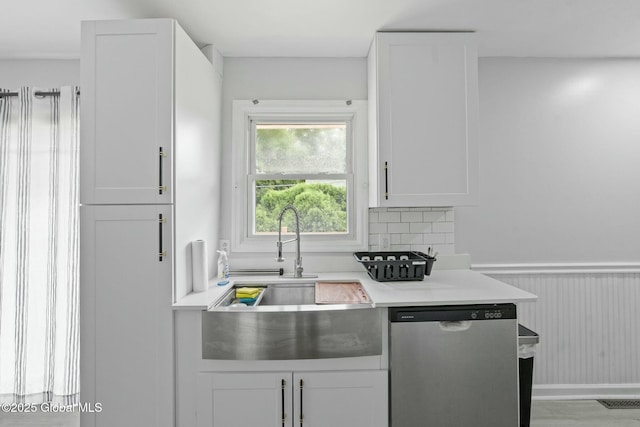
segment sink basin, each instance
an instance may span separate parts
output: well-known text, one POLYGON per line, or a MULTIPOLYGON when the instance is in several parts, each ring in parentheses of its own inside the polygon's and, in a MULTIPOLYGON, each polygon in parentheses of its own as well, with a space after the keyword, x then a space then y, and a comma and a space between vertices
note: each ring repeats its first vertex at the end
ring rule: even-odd
POLYGON ((202 358, 207 359, 230 360, 273 360, 312 359, 380 355, 382 351, 382 309, 374 308, 372 303, 315 304, 315 282, 273 282, 269 283, 236 283, 212 308, 202 313, 202 358), (235 296, 235 289, 245 287, 259 287, 264 289, 253 306, 238 305, 235 296))
POLYGON ((307 305, 315 305, 315 283, 298 283, 296 284, 281 284, 268 286, 265 291, 264 296, 259 306, 274 306, 307 305))

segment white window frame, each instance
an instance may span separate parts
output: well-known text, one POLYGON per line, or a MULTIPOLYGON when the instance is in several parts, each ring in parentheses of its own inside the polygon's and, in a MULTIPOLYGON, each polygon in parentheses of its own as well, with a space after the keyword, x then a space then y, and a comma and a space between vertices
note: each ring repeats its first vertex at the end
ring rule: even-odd
MULTIPOLYGON (((252 121, 293 121, 336 120, 348 122, 347 128, 351 133, 351 143, 348 147, 347 160, 351 162, 351 171, 347 173, 347 210, 348 234, 321 234, 303 235, 301 239, 301 252, 353 252, 367 249, 368 229, 368 180, 367 101, 302 101, 298 100, 284 101, 263 101, 237 100, 233 102, 232 131, 232 160, 233 198, 231 250, 235 252, 275 252, 277 236, 267 235, 254 235, 250 204, 254 199, 251 176, 252 171, 252 138, 252 121)), ((295 175, 284 175, 280 179, 297 179, 295 175)), ((285 245, 286 250, 291 251, 296 245, 285 245)))

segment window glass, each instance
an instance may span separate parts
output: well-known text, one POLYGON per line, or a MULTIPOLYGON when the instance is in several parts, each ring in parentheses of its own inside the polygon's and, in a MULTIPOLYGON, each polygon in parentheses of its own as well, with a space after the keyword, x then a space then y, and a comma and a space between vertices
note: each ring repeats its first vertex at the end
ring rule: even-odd
MULTIPOLYGON (((309 123, 297 122, 276 123, 255 122, 255 143, 254 208, 254 234, 267 234, 278 233, 278 215, 283 208, 291 203, 300 213, 300 231, 305 234, 314 233, 348 233, 347 206, 347 172, 350 168, 347 155, 349 143, 347 136, 347 122, 338 122, 317 121, 309 123), (296 175, 294 179, 288 179, 287 175, 296 175)), ((281 231, 285 233, 295 233, 295 215, 286 213, 283 218, 281 231)))
POLYGON ((256 173, 261 174, 284 173, 347 173, 347 139, 346 135, 347 125, 343 123, 288 123, 270 124, 260 123, 255 126, 255 161, 256 173))
MULTIPOLYGON (((347 180, 324 180, 302 179, 300 180, 255 180, 255 234, 269 234, 278 232, 278 214, 288 204, 295 206, 300 215, 300 228, 303 233, 348 233, 347 208, 347 180)), ((283 216, 282 227, 282 233, 295 233, 295 216, 290 211, 283 216)))

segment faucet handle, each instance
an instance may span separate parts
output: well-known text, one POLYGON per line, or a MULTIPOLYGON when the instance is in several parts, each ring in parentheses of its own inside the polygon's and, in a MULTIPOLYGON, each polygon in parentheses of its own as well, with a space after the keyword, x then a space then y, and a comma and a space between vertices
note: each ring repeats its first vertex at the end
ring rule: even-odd
POLYGON ((283 243, 280 241, 278 241, 277 244, 277 252, 276 261, 279 262, 284 262, 284 259, 282 255, 282 247, 283 243))

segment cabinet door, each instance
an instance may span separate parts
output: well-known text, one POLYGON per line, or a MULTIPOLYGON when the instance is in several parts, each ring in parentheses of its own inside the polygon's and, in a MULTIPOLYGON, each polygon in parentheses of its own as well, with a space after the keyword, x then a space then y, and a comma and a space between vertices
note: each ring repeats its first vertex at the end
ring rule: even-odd
POLYGON ((146 426, 151 427, 173 427, 173 334, 171 298, 172 278, 172 224, 170 206, 81 206, 81 252, 80 327, 81 339, 81 402, 101 403, 102 411, 98 413, 81 413, 82 427, 146 426), (160 256, 161 251, 166 251, 165 256, 160 256))
POLYGON ((258 373, 200 373, 197 380, 197 427, 291 427, 291 373, 258 373))
POLYGON ((347 371, 338 372, 294 373, 294 415, 293 426, 298 427, 388 427, 387 393, 388 375, 386 371, 347 371))
POLYGON ((173 66, 172 53, 174 24, 172 20, 136 20, 132 21, 100 21, 82 22, 81 82, 82 93, 81 116, 81 202, 86 204, 172 203, 172 143, 173 139, 172 80, 173 66))
POLYGON ((473 33, 377 33, 377 44, 378 155, 377 164, 371 166, 377 168, 379 206, 446 206, 477 204, 478 155, 477 144, 478 101, 477 96, 477 55, 473 33))

